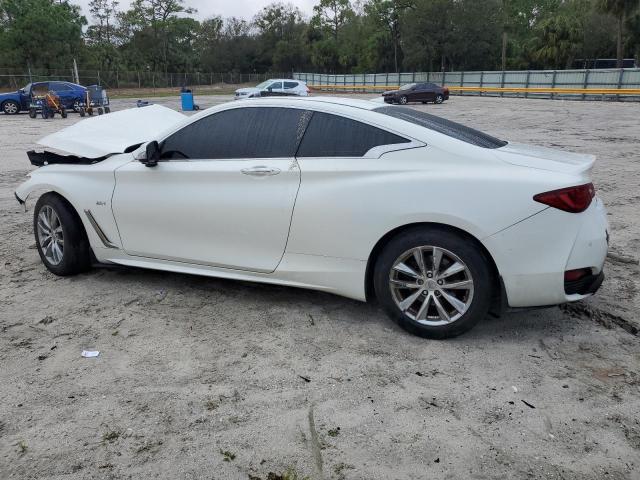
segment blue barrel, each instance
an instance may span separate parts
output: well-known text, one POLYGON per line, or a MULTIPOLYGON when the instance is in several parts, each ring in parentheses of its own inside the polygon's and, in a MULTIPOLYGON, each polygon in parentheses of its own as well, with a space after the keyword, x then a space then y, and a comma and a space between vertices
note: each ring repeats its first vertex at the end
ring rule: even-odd
POLYGON ((194 110, 194 106, 193 93, 189 90, 181 92, 181 102, 182 110, 185 111, 192 111, 194 110))

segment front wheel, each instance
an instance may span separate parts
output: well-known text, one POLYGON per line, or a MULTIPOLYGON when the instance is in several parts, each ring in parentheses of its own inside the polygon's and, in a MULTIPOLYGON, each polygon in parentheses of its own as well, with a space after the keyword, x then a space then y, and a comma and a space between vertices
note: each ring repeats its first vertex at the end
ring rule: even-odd
POLYGON ((404 329, 421 337, 439 339, 457 336, 469 330, 487 314, 492 296, 493 287, 488 260, 478 246, 470 240, 449 230, 436 228, 416 228, 405 232, 390 241, 376 261, 374 275, 374 285, 377 298, 386 313, 404 329))
POLYGON ((442 104, 444 100, 444 96, 442 94, 438 94, 435 99, 435 104, 442 104))
POLYGON ((399 103, 403 105, 406 105, 408 102, 408 97, 404 95, 399 98, 399 103))
POLYGON ((54 193, 46 193, 40 197, 36 204, 34 212, 34 232, 38 251, 41 259, 48 270, 57 275, 64 276, 73 275, 87 270, 90 265, 90 246, 80 219, 71 205, 60 196, 54 193))
POLYGON ((33 119, 35 119, 37 115, 37 110, 34 108, 30 108, 29 111, 29 117, 33 119))

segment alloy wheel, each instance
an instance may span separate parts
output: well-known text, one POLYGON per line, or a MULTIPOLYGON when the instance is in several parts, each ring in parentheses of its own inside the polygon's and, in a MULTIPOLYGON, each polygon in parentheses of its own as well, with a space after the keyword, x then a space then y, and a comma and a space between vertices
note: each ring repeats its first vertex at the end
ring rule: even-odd
POLYGON ((474 284, 470 270, 462 260, 451 252, 443 248, 434 246, 421 246, 406 251, 395 260, 389 274, 389 286, 393 300, 402 313, 412 320, 427 326, 437 326, 449 324, 461 318, 469 309, 473 300, 474 284))
POLYGON ((440 95, 440 94, 436 96, 435 102, 436 104, 440 104, 443 103, 444 99, 442 95, 440 95))
POLYGON ((399 102, 399 103, 403 105, 407 104, 408 100, 406 96, 401 96, 399 102))
POLYGON ((16 114, 18 111, 18 106, 13 102, 6 102, 4 105, 3 109, 6 114, 16 114))
POLYGON ((37 227, 38 239, 42 253, 48 262, 52 265, 58 265, 62 262, 64 254, 64 235, 60 218, 54 209, 50 206, 46 205, 40 211, 37 222, 37 227))

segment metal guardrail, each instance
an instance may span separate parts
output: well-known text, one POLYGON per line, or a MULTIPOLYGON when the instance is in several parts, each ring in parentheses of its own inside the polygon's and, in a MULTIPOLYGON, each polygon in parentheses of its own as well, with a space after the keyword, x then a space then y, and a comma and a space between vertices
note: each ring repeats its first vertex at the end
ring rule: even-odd
POLYGON ((418 82, 429 82, 447 86, 452 94, 465 95, 502 96, 540 98, 591 99, 614 98, 620 100, 633 100, 640 101, 640 68, 633 69, 516 71, 433 72, 392 73, 386 74, 358 74, 336 75, 305 73, 294 73, 294 78, 305 81, 309 87, 325 91, 346 91, 379 92, 398 87, 404 84, 418 82))

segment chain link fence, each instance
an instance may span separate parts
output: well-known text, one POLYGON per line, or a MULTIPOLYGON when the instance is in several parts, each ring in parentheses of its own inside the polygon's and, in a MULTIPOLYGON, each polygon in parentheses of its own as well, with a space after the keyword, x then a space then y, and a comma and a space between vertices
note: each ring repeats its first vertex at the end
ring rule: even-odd
MULTIPOLYGON (((174 73, 143 71, 118 71, 78 70, 79 84, 86 85, 99 84, 109 89, 154 88, 170 88, 186 86, 201 86, 225 84, 257 84, 271 78, 292 78, 292 73, 271 72, 273 73, 200 72, 174 73)), ((0 68, 0 88, 4 90, 16 90, 23 87, 28 83, 40 81, 75 81, 72 69, 52 70, 32 70, 0 68)))
POLYGON ((613 98, 621 100, 640 100, 640 67, 631 69, 516 71, 423 72, 370 74, 335 75, 311 73, 294 73, 294 78, 304 81, 311 87, 324 91, 350 91, 376 93, 405 84, 417 82, 430 82, 449 87, 452 94, 546 98, 563 98, 580 99, 613 98))

